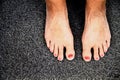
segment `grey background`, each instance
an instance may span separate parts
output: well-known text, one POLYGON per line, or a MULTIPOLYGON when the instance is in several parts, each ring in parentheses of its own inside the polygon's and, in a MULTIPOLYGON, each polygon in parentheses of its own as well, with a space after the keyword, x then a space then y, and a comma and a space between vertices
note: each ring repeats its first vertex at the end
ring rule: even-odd
POLYGON ((44 38, 44 34, 45 16, 45 1, 43 0, 0 0, 0 80, 120 80, 120 1, 118 0, 107 0, 107 15, 112 35, 111 46, 105 56, 105 57, 98 61, 96 61, 92 60, 91 62, 87 63, 82 59, 81 54, 82 49, 81 46, 81 36, 83 31, 84 23, 84 11, 85 1, 83 0, 67 0, 69 16, 70 23, 71 27, 75 40, 75 46, 76 56, 74 60, 73 61, 69 61, 65 58, 62 62, 57 61, 49 51, 49 50, 46 46, 44 38))

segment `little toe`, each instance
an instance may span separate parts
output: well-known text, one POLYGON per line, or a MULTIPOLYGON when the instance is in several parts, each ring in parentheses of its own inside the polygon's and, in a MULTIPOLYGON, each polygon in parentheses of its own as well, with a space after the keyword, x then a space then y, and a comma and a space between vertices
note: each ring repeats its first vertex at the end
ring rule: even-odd
POLYGON ((59 56, 58 55, 58 47, 59 46, 55 45, 54 54, 55 57, 59 56))
POLYGON ((98 51, 98 47, 94 47, 93 50, 94 48, 94 60, 98 61, 100 59, 99 56, 98 51))
POLYGON ((84 48, 83 47, 83 52, 82 53, 83 59, 87 62, 89 62, 91 59, 91 48, 86 48, 88 47, 84 48))
POLYGON ((73 60, 75 56, 75 54, 74 47, 72 46, 67 46, 66 49, 66 58, 69 60, 73 60))
POLYGON ((46 38, 46 43, 48 48, 50 48, 50 40, 47 40, 46 38))
POLYGON ((99 55, 102 57, 104 57, 104 50, 102 46, 102 44, 99 48, 99 55))
POLYGON ((64 60, 63 59, 63 48, 64 50, 63 46, 60 46, 59 48, 58 59, 60 61, 64 60))
POLYGON ((55 46, 53 42, 51 42, 50 45, 50 50, 52 54, 54 50, 54 48, 55 46))
POLYGON ((108 38, 107 43, 108 49, 110 46, 110 38, 109 40, 108 38))

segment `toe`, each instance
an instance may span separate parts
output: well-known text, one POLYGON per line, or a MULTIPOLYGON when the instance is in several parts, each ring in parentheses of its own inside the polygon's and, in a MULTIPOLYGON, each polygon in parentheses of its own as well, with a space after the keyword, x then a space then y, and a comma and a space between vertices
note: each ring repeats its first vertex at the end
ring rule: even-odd
POLYGON ((47 40, 46 38, 46 43, 48 48, 50 48, 50 40, 47 40))
POLYGON ((99 55, 102 57, 104 57, 104 51, 102 45, 99 47, 99 55))
POLYGON ((69 60, 73 60, 75 56, 74 46, 73 45, 71 46, 67 46, 66 49, 66 58, 69 60))
POLYGON ((104 42, 103 45, 103 49, 105 53, 107 52, 108 48, 107 42, 104 42))
POLYGON ((58 47, 59 46, 55 45, 54 54, 55 57, 59 56, 58 55, 58 47))
POLYGON ((87 62, 89 62, 91 59, 91 48, 89 47, 90 48, 86 47, 87 48, 83 47, 83 53, 82 51, 83 59, 87 62))
POLYGON ((109 40, 108 38, 107 43, 108 49, 110 46, 110 38, 109 40))
POLYGON ((55 46, 53 42, 51 42, 50 45, 50 50, 53 54, 54 49, 54 45, 55 46))
POLYGON ((63 60, 63 46, 59 46, 59 49, 58 60, 61 61, 63 60))
POLYGON ((93 48, 94 50, 94 60, 97 60, 95 61, 99 60, 98 48, 99 47, 95 47, 93 48))

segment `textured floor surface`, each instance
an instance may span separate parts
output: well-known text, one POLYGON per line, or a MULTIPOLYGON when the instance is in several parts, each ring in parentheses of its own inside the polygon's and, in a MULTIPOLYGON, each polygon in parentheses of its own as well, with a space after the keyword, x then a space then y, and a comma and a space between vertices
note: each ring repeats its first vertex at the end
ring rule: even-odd
POLYGON ((120 1, 118 0, 108 0, 107 3, 107 15, 111 31, 112 37, 111 46, 105 56, 105 57, 98 61, 96 61, 92 60, 92 61, 88 63, 84 62, 81 56, 81 36, 83 31, 84 23, 84 6, 85 2, 81 0, 67 0, 68 6, 69 16, 71 28, 74 35, 75 41, 75 46, 76 56, 74 60, 73 61, 69 61, 65 59, 61 62, 57 61, 49 51, 45 44, 44 35, 45 13, 45 4, 44 0, 0 0, 0 80, 120 80, 120 1))

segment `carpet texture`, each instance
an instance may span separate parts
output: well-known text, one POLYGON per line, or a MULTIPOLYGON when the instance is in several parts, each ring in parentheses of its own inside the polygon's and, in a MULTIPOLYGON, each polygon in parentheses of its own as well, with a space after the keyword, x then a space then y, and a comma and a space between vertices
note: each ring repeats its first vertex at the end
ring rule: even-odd
POLYGON ((0 80, 120 80, 120 1, 118 0, 107 0, 107 16, 109 23, 111 31, 112 37, 111 42, 111 46, 105 56, 105 57, 97 61, 92 60, 91 62, 87 63, 82 59, 81 54, 82 49, 81 44, 81 38, 84 26, 84 11, 85 1, 83 0, 67 0, 67 3, 71 28, 74 36, 75 42, 75 47, 76 55, 74 60, 73 61, 69 61, 65 58, 62 62, 57 61, 57 59, 53 57, 46 45, 44 38, 44 29, 46 13, 45 5, 45 1, 43 0, 0 0, 0 80))

